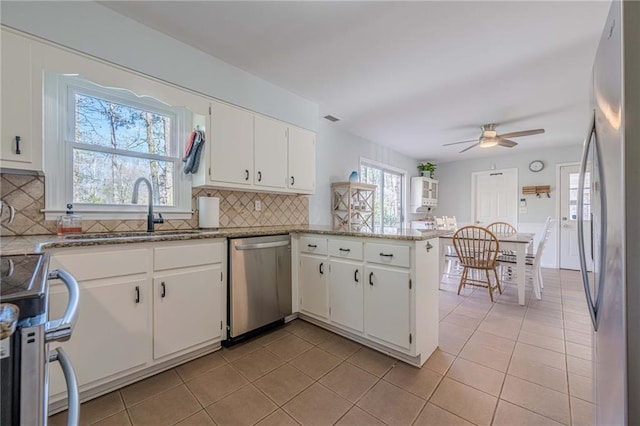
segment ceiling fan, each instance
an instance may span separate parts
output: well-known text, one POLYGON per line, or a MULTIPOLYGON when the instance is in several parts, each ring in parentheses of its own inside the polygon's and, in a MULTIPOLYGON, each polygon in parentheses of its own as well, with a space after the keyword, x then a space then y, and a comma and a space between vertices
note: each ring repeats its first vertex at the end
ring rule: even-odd
POLYGON ((459 152, 462 153, 475 147, 486 148, 497 146, 512 148, 518 143, 508 139, 510 138, 526 136, 544 133, 545 129, 536 129, 512 132, 499 135, 495 129, 497 124, 491 123, 481 126, 482 133, 479 139, 475 139, 451 143, 442 146, 447 146, 473 142, 477 142, 459 152))

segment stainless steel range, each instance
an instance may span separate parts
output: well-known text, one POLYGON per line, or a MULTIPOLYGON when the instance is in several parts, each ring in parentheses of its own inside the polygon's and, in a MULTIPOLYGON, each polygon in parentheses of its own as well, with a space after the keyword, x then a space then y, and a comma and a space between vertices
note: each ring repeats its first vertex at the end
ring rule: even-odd
POLYGON ((59 361, 67 383, 69 408, 68 415, 68 425, 77 425, 79 416, 78 386, 71 363, 61 347, 49 352, 48 343, 55 341, 65 341, 70 338, 77 316, 79 289, 76 281, 70 274, 60 269, 47 274, 49 257, 45 254, 0 256, 0 425, 47 425, 48 385, 48 369, 50 361, 59 361), (48 279, 60 279, 66 286, 69 292, 69 301, 64 316, 60 319, 47 321, 48 279))

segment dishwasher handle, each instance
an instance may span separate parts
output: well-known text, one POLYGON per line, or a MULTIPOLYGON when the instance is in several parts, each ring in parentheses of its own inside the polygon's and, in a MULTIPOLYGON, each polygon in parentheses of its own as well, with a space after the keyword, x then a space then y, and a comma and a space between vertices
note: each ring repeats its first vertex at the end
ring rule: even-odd
POLYGON ((235 249, 240 250, 249 250, 269 248, 288 246, 291 243, 288 241, 276 241, 272 242, 256 243, 245 244, 241 244, 235 243, 235 249))

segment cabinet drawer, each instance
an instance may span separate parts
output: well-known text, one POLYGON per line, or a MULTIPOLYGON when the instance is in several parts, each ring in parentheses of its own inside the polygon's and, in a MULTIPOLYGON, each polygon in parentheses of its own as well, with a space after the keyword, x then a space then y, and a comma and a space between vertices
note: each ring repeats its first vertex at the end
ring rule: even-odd
POLYGON ((344 240, 337 240, 331 239, 328 241, 329 255, 331 256, 344 258, 356 260, 363 260, 363 243, 358 241, 344 240))
POLYGON ((59 268, 63 268, 73 275, 79 281, 91 280, 137 274, 143 274, 147 272, 148 266, 148 249, 136 249, 134 250, 102 251, 88 253, 60 254, 53 255, 51 259, 50 268, 52 270, 59 268))
POLYGON ((327 239, 318 237, 301 236, 299 250, 302 252, 311 253, 321 255, 327 255, 327 239))
POLYGON ((218 263, 222 262, 223 252, 223 243, 210 243, 208 244, 188 244, 176 246, 160 247, 154 248, 154 270, 157 271, 218 263))
POLYGON ((407 246, 402 246, 383 244, 367 243, 365 247, 365 260, 368 262, 383 264, 394 266, 406 267, 410 267, 410 248, 407 246))

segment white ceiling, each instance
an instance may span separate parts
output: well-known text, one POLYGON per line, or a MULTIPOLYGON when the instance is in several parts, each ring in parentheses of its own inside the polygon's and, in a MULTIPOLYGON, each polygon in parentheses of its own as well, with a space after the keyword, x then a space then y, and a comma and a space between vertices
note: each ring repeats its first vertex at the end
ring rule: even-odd
POLYGON ((100 2, 118 12, 319 104, 321 115, 330 114, 342 119, 335 126, 418 159, 445 161, 579 144, 586 133, 591 66, 610 2, 520 2, 514 1, 492 2, 305 2, 125 1, 100 2), (457 153, 467 145, 441 147, 446 143, 479 137, 481 123, 499 122, 498 133, 545 127, 546 134, 518 138, 516 148, 473 149, 463 154, 457 153))

